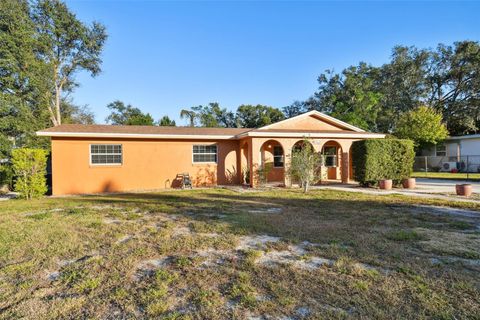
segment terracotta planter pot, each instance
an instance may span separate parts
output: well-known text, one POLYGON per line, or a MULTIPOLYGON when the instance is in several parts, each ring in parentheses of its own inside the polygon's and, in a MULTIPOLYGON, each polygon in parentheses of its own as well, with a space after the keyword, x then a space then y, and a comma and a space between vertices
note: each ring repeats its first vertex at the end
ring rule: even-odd
POLYGON ((457 184, 456 187, 456 194, 461 196, 465 196, 467 197, 471 196, 472 192, 472 185, 470 184, 457 184))
POLYGON ((380 189, 387 190, 391 190, 392 188, 392 180, 388 179, 384 179, 386 180, 381 180, 379 181, 379 185, 380 189))
POLYGON ((414 178, 406 178, 408 179, 403 179, 402 183, 403 187, 403 188, 408 189, 415 189, 416 185, 416 179, 414 178))

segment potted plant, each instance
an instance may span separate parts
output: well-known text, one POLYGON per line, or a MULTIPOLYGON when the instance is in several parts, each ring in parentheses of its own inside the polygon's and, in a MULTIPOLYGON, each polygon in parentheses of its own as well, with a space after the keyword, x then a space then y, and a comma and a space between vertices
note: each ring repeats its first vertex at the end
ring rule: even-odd
POLYGON ((414 178, 406 178, 402 180, 402 182, 403 188, 408 189, 415 189, 416 185, 416 179, 414 178))
POLYGON ((380 189, 387 190, 391 190, 392 188, 393 183, 391 179, 384 179, 379 181, 379 185, 380 189))
POLYGON ((472 185, 470 184, 456 184, 456 194, 461 196, 465 196, 467 197, 471 196, 472 192, 472 185))

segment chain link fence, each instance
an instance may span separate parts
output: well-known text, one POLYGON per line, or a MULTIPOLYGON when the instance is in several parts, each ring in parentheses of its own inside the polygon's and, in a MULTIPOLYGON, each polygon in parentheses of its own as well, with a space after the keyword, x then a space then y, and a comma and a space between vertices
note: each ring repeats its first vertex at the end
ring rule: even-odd
POLYGON ((471 155, 467 156, 454 156, 450 157, 446 156, 419 156, 415 157, 413 170, 417 176, 431 177, 436 176, 435 173, 462 173, 461 178, 476 178, 480 177, 480 155, 471 155))

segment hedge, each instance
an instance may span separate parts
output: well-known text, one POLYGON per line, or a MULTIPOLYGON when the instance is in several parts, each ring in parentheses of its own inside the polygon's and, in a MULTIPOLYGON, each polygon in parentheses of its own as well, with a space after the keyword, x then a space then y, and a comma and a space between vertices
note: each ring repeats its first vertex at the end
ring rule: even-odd
POLYGON ((396 184, 400 183, 402 179, 408 178, 411 175, 414 161, 414 144, 412 140, 396 139, 373 139, 354 142, 352 146, 352 162, 354 179, 363 185, 369 186, 377 184, 379 180, 386 179, 391 179, 396 184))

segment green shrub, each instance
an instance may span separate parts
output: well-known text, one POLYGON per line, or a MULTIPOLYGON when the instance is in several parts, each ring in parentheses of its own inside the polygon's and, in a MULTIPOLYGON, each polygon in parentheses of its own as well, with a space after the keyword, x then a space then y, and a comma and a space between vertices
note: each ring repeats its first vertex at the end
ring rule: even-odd
POLYGON ((374 139, 358 141, 354 142, 352 146, 352 163, 354 175, 354 179, 361 184, 366 186, 375 185, 379 180, 386 179, 392 179, 396 185, 403 179, 410 177, 412 171, 415 153, 414 152, 414 145, 411 140, 395 139, 374 139))
POLYGON ((47 155, 45 150, 39 149, 20 148, 12 151, 12 158, 13 170, 16 177, 15 187, 15 191, 19 192, 19 197, 27 199, 37 198, 43 195, 47 192, 46 177, 45 179, 47 155))

